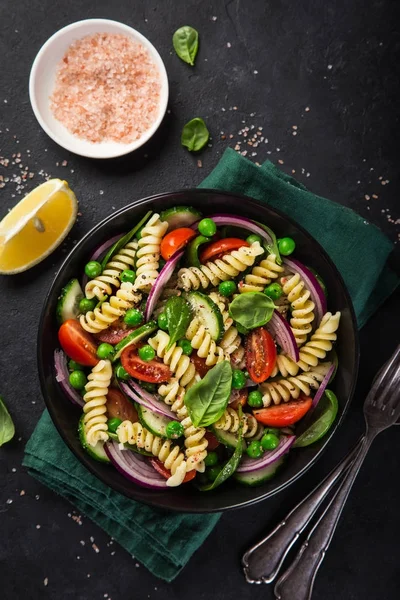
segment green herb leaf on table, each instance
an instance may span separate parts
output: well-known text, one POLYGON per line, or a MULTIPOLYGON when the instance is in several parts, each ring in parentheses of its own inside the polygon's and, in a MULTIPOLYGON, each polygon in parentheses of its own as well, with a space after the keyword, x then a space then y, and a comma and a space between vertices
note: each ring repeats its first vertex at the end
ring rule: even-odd
POLYGON ((193 28, 189 26, 183 26, 176 31, 173 36, 173 46, 178 57, 183 61, 192 66, 194 66, 195 57, 196 57, 198 49, 198 32, 193 28))
POLYGON ((181 136, 181 144, 189 149, 187 150, 196 152, 202 149, 207 143, 209 139, 209 132, 202 118, 197 117, 188 122, 184 127, 181 136))
POLYGON ((103 270, 112 257, 120 251, 124 246, 130 242, 130 241, 139 230, 147 221, 150 217, 153 211, 148 211, 141 221, 131 230, 126 234, 114 243, 105 256, 102 261, 101 265, 103 270))
POLYGON ((240 422, 239 428, 237 433, 238 441, 235 449, 232 455, 224 465, 215 479, 212 483, 198 486, 201 491, 209 491, 214 489, 226 481, 230 477, 231 477, 236 470, 240 462, 243 451, 243 446, 242 442, 243 438, 243 431, 242 408, 239 404, 238 411, 240 422))
POLYGON ((272 317, 275 307, 273 300, 261 292, 247 292, 237 296, 231 303, 229 307, 229 313, 232 318, 243 327, 247 329, 252 329, 266 324, 272 317))
POLYGON ((224 360, 213 367, 200 381, 195 384, 186 392, 184 401, 189 413, 189 415, 195 427, 206 427, 216 422, 222 415, 227 407, 231 391, 232 379, 232 368, 229 361, 224 360))
POLYGON ((10 415, 1 397, 0 398, 0 446, 1 446, 12 439, 15 433, 15 429, 14 424, 10 415))
POLYGON ((192 314, 189 303, 181 296, 173 296, 168 299, 165 307, 165 311, 167 318, 168 328, 168 332, 170 336, 170 340, 167 349, 171 348, 173 344, 184 336, 190 323, 192 314))

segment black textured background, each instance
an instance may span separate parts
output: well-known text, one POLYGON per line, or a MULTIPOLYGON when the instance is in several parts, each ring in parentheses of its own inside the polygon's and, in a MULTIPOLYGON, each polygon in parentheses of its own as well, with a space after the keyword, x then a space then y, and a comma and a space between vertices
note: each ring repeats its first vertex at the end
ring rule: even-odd
MULTIPOLYGON (((0 180, 0 217, 27 191, 42 181, 45 174, 67 179, 80 200, 81 216, 65 244, 42 264, 22 275, 0 279, 0 389, 16 422, 16 440, 0 449, 0 573, 2 599, 134 599, 273 598, 270 586, 247 586, 240 570, 240 555, 309 491, 348 450, 363 428, 361 406, 373 374, 399 341, 399 292, 392 297, 361 332, 361 372, 356 396, 347 418, 321 461, 300 481, 274 499, 248 509, 227 514, 174 583, 168 585, 155 578, 83 516, 81 526, 73 518, 73 507, 31 479, 21 466, 23 449, 43 409, 36 372, 35 351, 37 322, 46 290, 67 251, 93 224, 132 199, 163 191, 195 186, 212 169, 227 146, 235 147, 242 126, 261 126, 268 143, 260 144, 251 160, 262 162, 268 157, 315 192, 351 207, 381 228, 396 243, 399 237, 398 117, 400 39, 396 29, 395 2, 380 0, 339 2, 276 0, 212 2, 193 0, 167 2, 86 0, 68 3, 58 0, 0 0, 0 157, 12 159, 8 167, 0 166, 0 176, 13 180, 26 165, 35 176, 19 191, 17 182, 0 180), (165 62, 170 81, 170 110, 159 133, 147 147, 124 159, 110 162, 97 162, 71 155, 52 143, 41 130, 31 111, 27 90, 30 66, 39 48, 54 31, 71 22, 90 17, 105 17, 123 21, 139 30, 155 44, 165 62), (181 126, 196 115, 204 117, 212 134, 212 145, 201 154, 202 168, 196 159, 179 146, 181 126), (187 23, 200 30, 200 49, 195 68, 186 67, 172 52, 171 38, 175 28, 187 23), (93 551, 91 537, 101 551, 93 551)), ((399 563, 398 474, 399 432, 394 428, 377 439, 359 475, 315 585, 314 600, 393 600, 399 598, 400 582, 399 563)))

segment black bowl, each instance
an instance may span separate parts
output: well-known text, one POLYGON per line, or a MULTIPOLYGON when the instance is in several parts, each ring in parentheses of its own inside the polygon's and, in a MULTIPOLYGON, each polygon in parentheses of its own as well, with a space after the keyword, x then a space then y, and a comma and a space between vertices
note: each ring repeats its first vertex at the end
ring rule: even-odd
POLYGON ((320 245, 302 228, 285 215, 255 200, 242 196, 211 190, 197 189, 157 195, 134 202, 108 217, 90 231, 76 246, 65 261, 57 275, 46 298, 40 321, 38 339, 38 366, 42 392, 49 412, 62 438, 80 461, 105 484, 132 499, 157 507, 186 512, 210 512, 242 507, 262 500, 280 491, 297 479, 317 461, 343 419, 353 394, 358 371, 359 349, 356 321, 350 297, 338 270, 320 245), (278 237, 289 236, 296 240, 296 258, 317 270, 324 280, 329 291, 328 306, 331 311, 340 310, 342 314, 336 350, 339 358, 339 368, 331 387, 338 397, 339 411, 337 421, 324 438, 311 446, 291 451, 285 464, 275 478, 258 487, 248 488, 234 482, 229 482, 212 492, 200 492, 188 485, 161 492, 142 488, 128 481, 114 468, 97 462, 89 457, 81 447, 77 434, 77 425, 81 410, 74 407, 64 395, 55 379, 53 353, 58 344, 55 314, 58 295, 62 287, 72 278, 80 275, 86 262, 97 247, 112 236, 127 231, 151 208, 158 212, 174 205, 192 205, 206 214, 219 213, 234 213, 262 221, 274 230, 278 237))

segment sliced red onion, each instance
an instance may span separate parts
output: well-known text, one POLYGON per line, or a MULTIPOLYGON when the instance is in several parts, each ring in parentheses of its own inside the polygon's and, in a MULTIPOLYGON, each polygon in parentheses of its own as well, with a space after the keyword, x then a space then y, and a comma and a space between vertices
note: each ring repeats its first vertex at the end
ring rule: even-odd
POLYGON ((247 456, 243 456, 236 472, 254 472, 260 469, 262 469, 270 465, 282 457, 286 453, 287 453, 294 442, 296 437, 297 436, 288 436, 281 439, 280 443, 275 450, 267 451, 258 459, 253 459, 247 456))
POLYGON ((315 305, 315 315, 316 317, 315 322, 319 324, 323 316, 327 310, 326 298, 322 288, 315 276, 311 271, 300 262, 295 259, 284 258, 283 263, 291 272, 299 274, 303 280, 308 290, 310 291, 312 300, 315 305))
MULTIPOLYGON (((93 254, 90 258, 88 262, 93 261, 97 261, 103 254, 107 250, 119 239, 121 238, 123 234, 120 234, 110 239, 105 242, 95 250, 93 254)), ((88 277, 85 273, 82 278, 82 288, 84 289, 88 281, 88 277)))
POLYGON ((145 318, 146 322, 150 320, 151 316, 166 284, 167 284, 173 273, 176 265, 183 255, 184 250, 178 251, 169 259, 161 270, 151 289, 147 300, 145 312, 145 318))
POLYGON ((121 389, 126 395, 139 404, 151 411, 164 416, 173 420, 177 420, 177 417, 163 401, 158 399, 153 395, 141 388, 137 383, 132 380, 127 383, 120 381, 119 384, 121 389))
POLYGON ((329 368, 318 389, 313 399, 311 407, 307 414, 309 414, 315 409, 319 402, 328 384, 335 369, 335 365, 333 363, 330 368, 329 368))
POLYGON ((130 481, 143 487, 158 490, 167 488, 166 479, 157 472, 152 466, 146 457, 126 449, 122 450, 119 446, 119 442, 109 441, 104 444, 105 451, 110 460, 119 472, 130 481))
MULTIPOLYGON (((259 236, 263 239, 269 244, 273 244, 273 240, 270 236, 265 230, 250 219, 238 215, 224 214, 217 214, 208 216, 214 221, 217 226, 230 226, 239 227, 247 230, 259 236)), ((190 226, 197 231, 199 221, 190 226)))
POLYGON ((271 334, 287 355, 296 362, 299 360, 299 350, 292 330, 285 318, 276 310, 275 310, 270 320, 266 325, 266 327, 271 334))
POLYGON ((77 390, 72 387, 69 382, 69 374, 67 362, 67 358, 63 351, 55 349, 54 354, 54 360, 56 375, 56 379, 65 394, 72 403, 79 406, 83 407, 85 403, 84 400, 77 390))

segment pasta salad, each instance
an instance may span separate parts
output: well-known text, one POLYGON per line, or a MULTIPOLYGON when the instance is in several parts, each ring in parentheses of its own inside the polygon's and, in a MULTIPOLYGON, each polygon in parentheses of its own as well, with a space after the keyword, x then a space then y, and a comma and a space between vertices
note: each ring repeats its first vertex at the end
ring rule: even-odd
POLYGON ((191 482, 202 491, 212 490, 231 478, 244 485, 258 485, 273 477, 291 449, 317 442, 329 429, 337 414, 337 398, 327 387, 336 372, 337 360, 334 347, 341 314, 328 312, 326 287, 318 274, 295 258, 295 240, 285 237, 277 240, 273 231, 261 223, 234 214, 203 215, 193 207, 177 206, 158 213, 150 211, 126 234, 109 240, 94 252, 80 277, 69 282, 61 292, 57 307, 59 348, 55 352, 55 376, 68 398, 83 409, 78 428, 79 441, 93 459, 114 465, 127 478, 136 484, 155 489, 166 489, 191 482))

